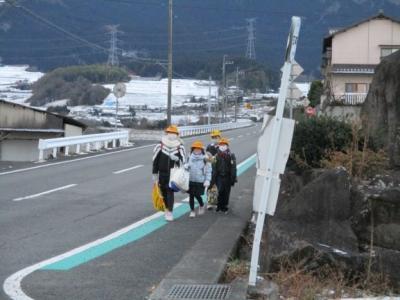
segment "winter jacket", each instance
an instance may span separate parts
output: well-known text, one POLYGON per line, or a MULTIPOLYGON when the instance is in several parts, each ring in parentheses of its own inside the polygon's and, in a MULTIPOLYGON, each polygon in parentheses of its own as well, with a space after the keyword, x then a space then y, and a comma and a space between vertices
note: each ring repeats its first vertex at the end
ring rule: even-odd
POLYGON ((190 182, 203 183, 207 181, 211 182, 211 175, 212 169, 211 165, 207 160, 205 155, 203 154, 197 155, 193 153, 192 153, 189 158, 188 164, 189 166, 189 171, 190 175, 189 180, 190 182))
POLYGON ((175 141, 170 141, 165 135, 159 144, 156 145, 153 152, 153 164, 152 173, 167 176, 170 174, 170 169, 174 167, 174 165, 179 165, 186 161, 186 152, 181 140, 179 138, 175 141), (171 155, 176 155, 179 159, 178 163, 170 158, 171 155))
POLYGON ((213 166, 212 183, 215 184, 216 182, 216 178, 219 177, 229 178, 230 180, 230 184, 233 186, 237 181, 237 176, 236 159, 235 155, 228 150, 224 152, 219 151, 217 155, 216 156, 216 160, 214 165, 213 166))

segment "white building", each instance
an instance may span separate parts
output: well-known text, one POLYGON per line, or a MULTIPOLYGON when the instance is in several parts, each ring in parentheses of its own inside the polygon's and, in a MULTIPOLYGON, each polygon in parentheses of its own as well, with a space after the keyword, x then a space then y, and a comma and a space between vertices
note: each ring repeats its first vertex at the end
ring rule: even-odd
POLYGON ((400 49, 400 21, 387 16, 381 12, 377 15, 352 25, 339 30, 331 30, 330 34, 324 39, 323 46, 323 56, 322 69, 325 79, 324 85, 325 93, 322 99, 325 104, 358 105, 362 104, 365 100, 377 66, 385 56, 389 55, 400 49))

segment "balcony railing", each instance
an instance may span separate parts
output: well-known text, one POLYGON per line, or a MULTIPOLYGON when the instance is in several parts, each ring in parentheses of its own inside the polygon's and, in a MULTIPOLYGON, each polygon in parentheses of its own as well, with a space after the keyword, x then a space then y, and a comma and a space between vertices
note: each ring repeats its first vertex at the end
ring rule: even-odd
POLYGON ((333 101, 335 102, 339 102, 340 104, 347 105, 360 105, 364 103, 367 96, 367 93, 346 93, 342 95, 334 98, 337 98, 333 101))

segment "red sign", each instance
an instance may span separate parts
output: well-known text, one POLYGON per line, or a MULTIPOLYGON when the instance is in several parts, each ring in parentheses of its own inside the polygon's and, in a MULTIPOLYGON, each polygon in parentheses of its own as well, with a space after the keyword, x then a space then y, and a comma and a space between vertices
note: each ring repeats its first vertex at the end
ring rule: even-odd
POLYGON ((310 106, 306 108, 306 114, 309 116, 315 116, 316 114, 316 109, 312 107, 310 107, 310 106))

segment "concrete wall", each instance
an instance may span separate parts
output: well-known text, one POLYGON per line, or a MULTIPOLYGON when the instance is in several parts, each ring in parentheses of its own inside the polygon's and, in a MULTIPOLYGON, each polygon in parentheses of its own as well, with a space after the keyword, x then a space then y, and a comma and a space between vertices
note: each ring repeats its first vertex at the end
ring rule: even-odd
POLYGON ((69 124, 65 124, 64 129, 65 133, 64 136, 66 137, 75 136, 79 136, 83 134, 83 132, 82 128, 74 125, 69 124))
POLYGON ((4 140, 0 142, 0 160, 5 161, 37 161, 39 153, 38 150, 38 140, 4 140))
MULTIPOLYGON (((9 134, 2 140, 0 140, 0 161, 37 161, 39 157, 38 147, 38 143, 39 139, 45 139, 61 137, 63 135, 60 133, 57 134, 53 133, 42 133, 14 132, 9 134)), ((44 152, 46 158, 51 154, 51 149, 44 152)))
POLYGON ((328 106, 325 110, 319 113, 319 115, 323 115, 335 118, 337 118, 344 121, 351 122, 359 122, 362 120, 360 119, 361 113, 361 106, 328 106))
POLYGON ((380 45, 400 45, 400 24, 387 19, 374 19, 349 29, 334 36, 332 42, 332 64, 379 64, 381 56, 381 49, 380 45))

